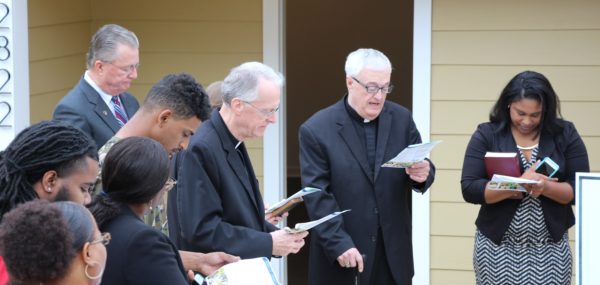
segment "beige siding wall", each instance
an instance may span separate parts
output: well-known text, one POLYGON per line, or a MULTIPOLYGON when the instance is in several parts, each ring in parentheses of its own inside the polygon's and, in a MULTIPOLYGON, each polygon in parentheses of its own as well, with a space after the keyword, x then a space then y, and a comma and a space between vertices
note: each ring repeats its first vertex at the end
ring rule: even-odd
POLYGON ((28 0, 30 76, 30 91, 31 95, 30 112, 30 119, 32 123, 51 118, 54 106, 78 80, 85 68, 85 55, 90 36, 91 10, 91 0, 58 0, 54 1, 40 0, 28 0))
MULTIPOLYGON (((431 193, 431 284, 474 284, 474 274, 472 270, 473 237, 475 229, 474 223, 479 207, 462 201, 460 185, 460 177, 465 148, 478 123, 487 121, 488 113, 504 85, 518 72, 528 69, 542 72, 550 79, 562 102, 562 113, 566 119, 574 122, 585 142, 588 150, 592 171, 600 172, 600 129, 597 125, 600 120, 600 56, 597 49, 600 45, 600 2, 591 0, 572 3, 554 0, 517 1, 433 0, 432 42, 432 98, 431 137, 445 141, 431 155, 438 168, 436 180, 431 193)), ((574 239, 574 230, 569 235, 574 239)))
MULTIPOLYGON (((187 72, 193 75, 205 86, 214 81, 223 79, 231 68, 245 61, 262 61, 262 0, 229 0, 221 1, 199 0, 174 0, 170 1, 152 0, 59 0, 55 1, 39 0, 29 0, 30 50, 31 123, 50 118, 55 105, 77 82, 85 69, 85 56, 90 38, 99 27, 108 23, 117 23, 135 32, 140 40, 140 54, 141 68, 130 90, 141 102, 152 85, 168 73, 187 72)), ((253 163, 262 186, 262 139, 247 143, 253 163)))

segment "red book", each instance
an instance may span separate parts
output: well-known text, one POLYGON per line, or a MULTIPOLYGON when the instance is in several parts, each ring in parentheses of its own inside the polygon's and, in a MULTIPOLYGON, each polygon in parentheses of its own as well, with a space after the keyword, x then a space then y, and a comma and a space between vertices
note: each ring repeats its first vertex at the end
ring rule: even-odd
POLYGON ((494 174, 497 174, 514 177, 521 177, 521 172, 517 154, 517 153, 488 152, 487 152, 484 158, 485 165, 488 176, 491 179, 494 174))

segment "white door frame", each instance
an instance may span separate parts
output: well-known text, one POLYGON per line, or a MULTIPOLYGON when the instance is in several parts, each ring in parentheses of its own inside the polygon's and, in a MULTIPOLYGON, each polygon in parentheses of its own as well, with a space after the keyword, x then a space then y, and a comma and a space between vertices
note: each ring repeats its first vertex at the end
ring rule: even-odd
MULTIPOLYGON (((413 65, 413 117, 424 141, 430 141, 431 77, 431 36, 432 0, 414 0, 413 65)), ((264 195, 265 201, 272 203, 284 198, 286 194, 286 122, 285 118, 286 110, 285 89, 282 94, 281 107, 277 123, 267 129, 263 140, 264 178, 264 195)), ((430 283, 430 264, 430 195, 428 191, 424 195, 414 194, 412 199, 413 211, 412 221, 413 227, 413 239, 415 270, 413 285, 425 285, 430 283)), ((285 26, 284 17, 285 13, 283 0, 263 0, 263 62, 285 74, 285 26)), ((287 284, 287 264, 286 259, 273 259, 272 265, 276 275, 283 284, 287 284)))
MULTIPOLYGON (((432 12, 432 0, 414 0, 413 37, 413 91, 412 98, 413 106, 412 111, 414 120, 421 135, 423 141, 430 141, 430 121, 431 99, 431 34, 432 12)), ((426 285, 430 283, 430 198, 429 190, 425 194, 421 195, 413 192, 412 199, 412 231, 415 273, 412 284, 415 285, 426 285)))
MULTIPOLYGON (((281 98, 280 109, 277 113, 277 122, 267 128, 263 138, 264 184, 264 198, 265 202, 272 204, 284 198, 287 192, 286 143, 286 93, 284 87, 281 98)), ((263 0, 263 62, 285 75, 285 67, 284 54, 285 50, 284 39, 284 23, 283 18, 285 13, 283 0, 263 0)), ((287 284, 287 258, 274 259, 270 262, 277 277, 282 284, 287 284)))

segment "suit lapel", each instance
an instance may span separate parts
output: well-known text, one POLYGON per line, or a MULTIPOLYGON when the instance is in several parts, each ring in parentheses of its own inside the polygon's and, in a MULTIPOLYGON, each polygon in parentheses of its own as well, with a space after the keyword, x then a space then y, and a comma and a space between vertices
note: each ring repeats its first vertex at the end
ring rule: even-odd
POLYGON ((546 133, 542 133, 540 136, 538 151, 537 160, 541 160, 545 157, 547 157, 551 156, 552 152, 555 148, 555 144, 553 139, 551 135, 546 133))
POLYGON ((117 120, 106 104, 101 98, 100 94, 99 94, 87 83, 82 76, 80 83, 83 92, 86 96, 90 104, 94 106, 94 111, 98 116, 112 131, 116 133, 120 128, 117 120))
POLYGON ((378 119, 379 121, 378 125, 377 142, 375 162, 374 171, 374 181, 376 181, 382 164, 383 164, 383 160, 392 124, 392 117, 388 111, 385 105, 378 119))
POLYGON ((108 107, 104 102, 99 102, 99 104, 96 104, 94 110, 99 117, 110 127, 112 131, 116 133, 119 129, 120 127, 117 122, 116 119, 108 107))
POLYGON ((250 173, 247 172, 244 164, 231 140, 229 133, 227 131, 227 126, 223 122, 217 109, 211 113, 211 118, 210 122, 214 125, 216 131, 222 143, 223 148, 226 153, 227 161, 229 165, 242 185, 250 200, 258 211, 258 203, 255 198, 254 190, 249 181, 254 178, 249 177, 250 173))
POLYGON ((123 104, 123 106, 127 115, 128 119, 132 119, 131 118, 134 114, 133 110, 135 109, 135 105, 133 101, 129 95, 125 93, 122 93, 120 97, 123 104))
POLYGON ((510 128, 506 128, 509 130, 499 130, 501 133, 496 137, 499 137, 499 144, 498 142, 500 152, 516 152, 518 157, 519 165, 522 174, 524 170, 519 153, 519 152, 516 146, 516 142, 510 130, 510 128))
POLYGON ((344 98, 338 104, 338 115, 337 122, 340 127, 339 133, 343 140, 351 151, 352 154, 356 160, 357 160, 365 174, 372 183, 374 182, 373 175, 369 166, 366 151, 353 125, 350 117, 344 105, 344 98))
POLYGON ((249 173, 247 173, 244 164, 236 150, 234 148, 227 150, 227 160, 230 166, 235 173, 237 178, 243 186, 248 196, 253 203, 256 209, 258 208, 253 189, 249 182, 250 180, 249 173))
POLYGON ((516 147, 516 143, 512 134, 510 130, 510 128, 507 132, 506 130, 501 130, 499 136, 500 140, 498 145, 501 152, 518 152, 518 150, 516 147))

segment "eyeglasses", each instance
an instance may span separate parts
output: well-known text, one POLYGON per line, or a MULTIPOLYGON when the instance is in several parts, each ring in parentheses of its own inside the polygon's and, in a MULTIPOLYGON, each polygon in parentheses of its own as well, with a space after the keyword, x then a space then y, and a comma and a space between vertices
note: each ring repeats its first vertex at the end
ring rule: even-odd
POLYGON ((101 233, 101 237, 97 239, 90 242, 90 244, 101 243, 106 246, 107 245, 108 245, 111 239, 111 234, 108 232, 104 232, 106 233, 101 233))
POLYGON ((386 86, 382 87, 376 86, 378 85, 372 84, 366 85, 364 84, 354 77, 350 77, 354 80, 360 85, 365 88, 367 93, 370 94, 377 94, 380 90, 385 94, 389 94, 393 91, 394 87, 393 85, 386 86))
POLYGON ((255 106, 250 102, 246 101, 241 101, 249 105, 258 111, 266 117, 270 117, 276 113, 279 110, 280 106, 275 107, 274 109, 268 110, 262 109, 255 106))
POLYGON ((122 71, 127 74, 129 74, 133 73, 134 70, 138 71, 140 67, 140 63, 132 64, 133 65, 124 66, 124 67, 116 65, 111 62, 104 62, 111 65, 112 65, 116 67, 122 71))

